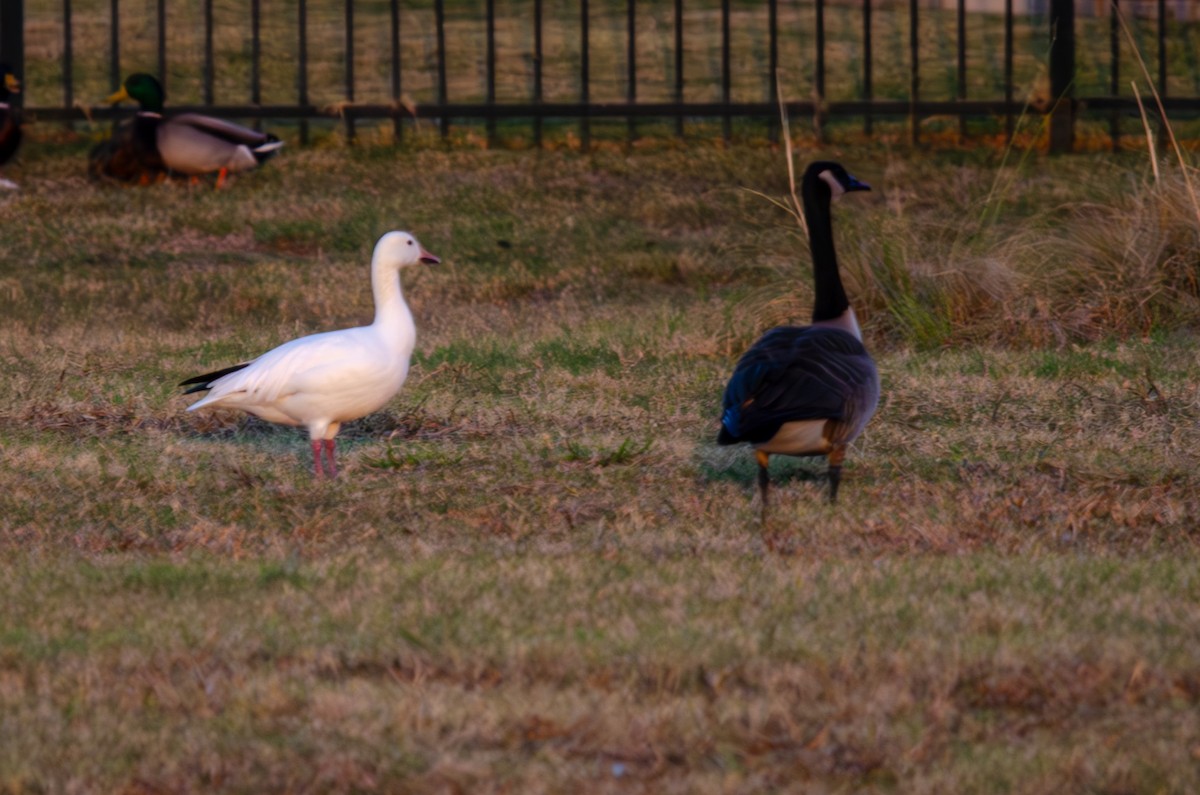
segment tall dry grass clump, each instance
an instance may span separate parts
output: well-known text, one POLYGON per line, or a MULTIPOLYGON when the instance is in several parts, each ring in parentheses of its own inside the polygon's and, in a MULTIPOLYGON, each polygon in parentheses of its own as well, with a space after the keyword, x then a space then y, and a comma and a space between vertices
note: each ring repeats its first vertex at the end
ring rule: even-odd
POLYGON ((1147 334, 1155 328, 1185 326, 1200 322, 1200 230, 1187 197, 1188 191, 1182 173, 1165 173, 1158 183, 1137 181, 1105 203, 1085 203, 1070 207, 1066 218, 1051 235, 1042 230, 1031 230, 1012 238, 1008 256, 1022 272, 1023 292, 1033 301, 1023 336, 1039 343, 1060 343, 1070 340, 1147 334))
POLYGON ((847 276, 856 291, 863 318, 884 341, 926 350, 968 341, 980 342, 995 338, 1004 326, 1005 308, 1019 289, 1019 276, 1004 258, 996 254, 994 236, 967 218, 957 224, 917 223, 893 216, 880 219, 863 219, 878 232, 875 240, 862 241, 855 255, 847 258, 847 276))
MULTIPOLYGON (((875 346, 931 349, 968 344, 1053 346, 1108 337, 1144 336, 1154 330, 1200 324, 1200 230, 1184 170, 1190 165, 1164 164, 1156 177, 1138 172, 1092 177, 1085 171, 1050 176, 1037 172, 1038 164, 999 171, 985 196, 980 169, 964 166, 960 177, 944 169, 933 171, 909 164, 888 169, 869 200, 837 206, 835 228, 839 258, 854 305, 875 346), (1056 191, 1063 193, 1049 201, 1035 195, 1056 191)), ((795 229, 795 260, 775 263, 770 279, 744 301, 763 325, 805 322, 811 302, 811 269, 804 230, 795 229)))

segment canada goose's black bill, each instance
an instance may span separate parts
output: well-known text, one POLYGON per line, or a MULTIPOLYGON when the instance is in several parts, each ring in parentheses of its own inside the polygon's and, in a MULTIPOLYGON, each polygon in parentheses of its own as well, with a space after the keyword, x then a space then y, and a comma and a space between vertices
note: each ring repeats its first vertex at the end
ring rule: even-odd
POLYGON ((830 192, 830 199, 836 199, 848 192, 871 191, 870 186, 847 173, 842 168, 840 175, 830 168, 822 171, 818 175, 819 179, 828 185, 830 192))
POLYGON ((850 175, 849 178, 848 183, 845 188, 847 192, 864 191, 871 191, 870 185, 850 175))

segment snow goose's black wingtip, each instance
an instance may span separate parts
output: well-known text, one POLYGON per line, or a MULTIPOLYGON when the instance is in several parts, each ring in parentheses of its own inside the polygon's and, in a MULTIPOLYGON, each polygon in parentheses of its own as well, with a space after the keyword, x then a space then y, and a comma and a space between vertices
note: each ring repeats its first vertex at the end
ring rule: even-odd
POLYGON ((209 389, 214 381, 226 375, 243 369, 249 365, 249 361, 229 367, 213 372, 187 379, 179 383, 178 386, 188 386, 195 385, 190 389, 186 390, 184 394, 191 394, 209 389))

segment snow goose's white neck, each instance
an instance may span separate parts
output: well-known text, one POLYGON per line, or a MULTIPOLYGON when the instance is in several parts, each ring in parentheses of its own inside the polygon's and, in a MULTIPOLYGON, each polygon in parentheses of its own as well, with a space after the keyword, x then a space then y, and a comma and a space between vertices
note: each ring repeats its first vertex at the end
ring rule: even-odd
POLYGON ((411 313, 403 296, 399 273, 402 268, 421 262, 436 264, 441 260, 423 249, 413 236, 405 232, 389 232, 378 241, 373 254, 371 276, 375 308, 374 326, 410 339, 415 337, 415 327, 411 313))

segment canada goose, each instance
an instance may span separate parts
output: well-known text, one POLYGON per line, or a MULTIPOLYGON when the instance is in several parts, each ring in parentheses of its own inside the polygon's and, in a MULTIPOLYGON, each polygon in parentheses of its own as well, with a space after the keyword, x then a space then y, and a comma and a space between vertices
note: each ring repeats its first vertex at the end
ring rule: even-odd
POLYGON ((337 477, 335 438, 342 423, 364 416, 381 408, 400 390, 406 379, 416 334, 413 317, 403 297, 399 270, 419 262, 438 264, 440 259, 427 251, 407 232, 393 231, 382 236, 375 247, 370 268, 376 317, 371 325, 311 335, 287 342, 251 361, 182 381, 180 386, 192 386, 185 394, 208 390, 209 394, 189 407, 189 411, 211 406, 243 410, 273 423, 306 427, 310 434, 315 477, 337 477), (322 448, 327 460, 327 471, 322 471, 322 448))
POLYGON ((880 390, 877 369, 862 343, 861 332, 842 285, 834 247, 830 213, 831 200, 847 192, 869 190, 869 186, 852 177, 836 162, 813 162, 803 176, 801 192, 812 257, 815 292, 812 325, 800 327, 786 326, 769 330, 741 357, 726 387, 718 443, 724 445, 747 442, 754 446, 758 466, 762 517, 765 521, 769 482, 769 455, 828 456, 829 501, 836 501, 845 449, 859 435, 876 409, 880 390))
MULTIPOLYGON (((21 84, 8 64, 0 64, 0 167, 7 163, 14 155, 21 141, 21 129, 19 116, 8 103, 11 93, 20 93, 21 84)), ((0 188, 15 189, 18 185, 0 176, 0 188)))
POLYGON ((128 156, 141 165, 140 174, 153 174, 162 169, 194 177, 214 173, 218 174, 217 187, 222 187, 227 173, 251 170, 273 155, 284 144, 278 138, 220 119, 193 113, 186 113, 163 118, 165 93, 159 81, 149 74, 139 73, 128 76, 120 89, 105 100, 110 104, 132 99, 140 105, 131 131, 110 155, 119 162, 128 156))

